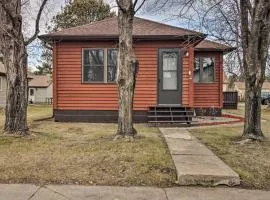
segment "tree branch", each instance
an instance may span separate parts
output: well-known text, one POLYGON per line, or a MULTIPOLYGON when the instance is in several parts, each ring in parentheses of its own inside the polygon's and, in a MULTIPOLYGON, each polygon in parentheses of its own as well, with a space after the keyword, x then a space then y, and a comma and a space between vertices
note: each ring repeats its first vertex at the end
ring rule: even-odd
POLYGON ((30 0, 26 0, 21 2, 21 6, 23 6, 27 4, 27 2, 28 4, 30 0))
POLYGON ((241 27, 242 43, 243 47, 244 55, 246 55, 247 47, 248 49, 249 38, 249 34, 248 17, 248 10, 246 0, 240 0, 241 18, 241 27))
POLYGON ((133 3, 134 7, 135 8, 138 2, 138 0, 135 0, 134 5, 133 3))
POLYGON ((37 37, 40 31, 39 28, 39 26, 41 15, 48 0, 43 0, 43 1, 39 9, 36 20, 35 25, 35 31, 32 37, 30 37, 26 42, 25 40, 25 44, 26 46, 33 42, 37 37))
MULTIPOLYGON (((143 0, 142 2, 134 12, 134 14, 138 12, 136 11, 139 11, 145 3, 146 1, 147 0, 143 0)), ((137 3, 137 0, 134 4, 134 10, 137 3), (136 4, 135 5, 135 3, 136 3, 136 4)))
POLYGON ((11 20, 14 26, 15 26, 16 22, 15 21, 15 19, 19 16, 11 10, 7 4, 7 3, 8 2, 4 1, 1 0, 0 3, 2 6, 2 7, 7 14, 11 20))
POLYGON ((127 11, 126 10, 126 8, 125 10, 121 4, 120 4, 119 0, 116 0, 116 3, 119 9, 123 12, 127 11))
POLYGON ((252 5, 250 1, 251 0, 246 0, 246 4, 249 12, 252 17, 254 13, 252 5))

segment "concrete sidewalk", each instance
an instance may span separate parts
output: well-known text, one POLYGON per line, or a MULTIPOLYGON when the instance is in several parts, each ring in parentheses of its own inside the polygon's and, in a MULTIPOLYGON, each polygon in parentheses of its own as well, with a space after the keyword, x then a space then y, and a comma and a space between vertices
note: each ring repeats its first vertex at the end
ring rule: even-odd
POLYGON ((187 129, 183 128, 159 128, 165 138, 177 171, 178 183, 181 185, 201 185, 208 186, 225 185, 232 186, 240 184, 240 179, 238 175, 228 166, 211 151, 204 145, 198 141, 195 137, 191 135, 187 129))
POLYGON ((41 186, 18 184, 2 184, 0 187, 0 200, 269 200, 270 195, 269 191, 250 190, 226 188, 210 188, 188 187, 162 188, 144 187, 121 187, 99 186, 88 186, 66 185, 51 185, 41 186))

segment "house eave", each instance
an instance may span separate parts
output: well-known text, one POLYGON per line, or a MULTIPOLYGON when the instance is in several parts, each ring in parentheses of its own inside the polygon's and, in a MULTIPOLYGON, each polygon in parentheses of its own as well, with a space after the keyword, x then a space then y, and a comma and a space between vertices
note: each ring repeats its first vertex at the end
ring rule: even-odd
MULTIPOLYGON (((118 41, 119 37, 118 35, 106 35, 100 36, 96 35, 88 36, 79 35, 75 36, 68 36, 52 35, 54 36, 46 35, 42 35, 37 38, 49 43, 63 41, 118 41)), ((198 34, 196 35, 134 35, 133 38, 134 41, 143 41, 162 40, 166 41, 179 40, 185 40, 192 39, 196 38, 196 39, 201 41, 201 40, 205 39, 206 35, 204 34, 198 34)))
POLYGON ((31 85, 27 86, 30 88, 48 88, 50 86, 29 86, 31 85))
POLYGON ((223 52, 225 54, 229 53, 237 49, 233 47, 229 48, 223 49, 219 48, 221 49, 215 48, 195 48, 195 52, 223 52))

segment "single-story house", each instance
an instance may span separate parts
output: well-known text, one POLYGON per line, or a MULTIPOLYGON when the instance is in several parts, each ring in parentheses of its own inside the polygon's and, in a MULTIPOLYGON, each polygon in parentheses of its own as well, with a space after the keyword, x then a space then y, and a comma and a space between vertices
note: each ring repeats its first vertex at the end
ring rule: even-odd
POLYGON ((53 94, 53 89, 51 75, 49 74, 45 75, 32 75, 32 79, 29 81, 28 86, 28 101, 31 103, 49 103, 52 98, 53 94))
MULTIPOLYGON (((244 101, 245 99, 245 82, 236 81, 238 82, 234 82, 234 87, 233 89, 238 92, 238 97, 240 101, 244 101)), ((266 96, 270 95, 270 82, 266 81, 263 84, 261 94, 263 95, 261 96, 266 96)))
MULTIPOLYGON (((6 70, 2 62, 0 60, 0 107, 4 107, 6 104, 6 97, 7 87, 6 70)), ((27 75, 28 85, 29 83, 29 82, 32 78, 32 76, 29 72, 27 75)))
POLYGON ((6 82, 5 69, 3 64, 0 60, 0 107, 1 107, 5 106, 6 102, 6 89, 7 85, 6 85, 7 83, 6 82))
MULTIPOLYGON (((173 110, 180 112, 187 109, 195 109, 197 115, 202 114, 210 114, 214 110, 216 115, 220 115, 223 104, 223 55, 227 52, 231 51, 235 48, 207 40, 205 34, 144 19, 135 16, 134 20, 133 39, 134 49, 138 62, 137 78, 134 99, 134 121, 143 122, 149 121, 149 112, 154 112, 158 110, 169 111, 173 110)), ((115 82, 117 66, 117 52, 119 36, 117 18, 113 17, 108 19, 40 36, 39 38, 53 45, 53 104, 55 121, 85 121, 92 122, 117 121, 118 103, 118 95, 117 86, 115 82)))

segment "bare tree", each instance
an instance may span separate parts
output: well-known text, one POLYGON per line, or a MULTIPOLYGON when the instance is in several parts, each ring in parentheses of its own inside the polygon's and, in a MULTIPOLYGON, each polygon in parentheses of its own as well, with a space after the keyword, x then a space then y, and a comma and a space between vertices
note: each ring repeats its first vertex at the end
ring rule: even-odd
POLYGON ((138 0, 133 1, 131 0, 116 0, 118 8, 118 19, 119 41, 118 64, 117 76, 118 94, 119 103, 118 120, 118 129, 117 133, 116 138, 122 137, 133 138, 136 133, 136 131, 133 126, 133 101, 135 84, 136 62, 137 64, 133 48, 133 40, 132 36, 133 28, 133 21, 135 13, 142 7, 146 0, 141 1, 139 6, 138 4, 138 0))
POLYGON ((245 121, 243 135, 244 138, 259 140, 263 140, 263 134, 261 128, 261 91, 265 78, 265 71, 268 54, 269 47, 270 43, 270 0, 259 0, 255 1, 245 0, 240 0, 241 18, 242 41, 243 51, 243 62, 245 77, 245 121))
POLYGON ((35 25, 35 31, 29 39, 25 41, 22 31, 22 23, 21 8, 22 4, 28 3, 27 1, 15 0, 0 0, 0 52, 3 56, 3 62, 6 70, 7 82, 7 100, 5 112, 5 124, 4 129, 7 134, 18 134, 23 135, 27 134, 28 129, 27 120, 27 55, 26 46, 35 40, 39 32, 39 23, 41 16, 43 10, 48 0, 43 0, 38 12, 35 25))
MULTIPOLYGON (((156 10, 165 10, 169 7, 175 9, 175 14, 171 16, 180 18, 192 24, 198 25, 197 19, 200 23, 198 24, 211 36, 216 38, 220 41, 237 46, 238 50, 235 58, 239 64, 241 73, 245 80, 246 91, 245 122, 243 134, 243 137, 256 140, 263 140, 263 134, 261 128, 261 91, 265 78, 265 74, 267 64, 267 58, 269 57, 270 23, 270 0, 258 0, 254 1, 248 0, 213 0, 209 1, 197 0, 154 0, 156 3, 150 5, 156 5, 156 10)), ((232 57, 228 57, 230 62, 232 62, 232 57)), ((231 73, 234 73, 231 68, 231 73)))
POLYGON ((225 71, 231 75, 241 78, 243 77, 242 51, 241 40, 241 36, 240 11, 239 6, 237 0, 152 0, 147 7, 146 12, 150 12, 154 14, 162 14, 167 16, 168 20, 178 20, 188 28, 194 29, 201 32, 206 33, 211 40, 214 40, 230 46, 236 47, 235 51, 229 53, 224 59, 224 63, 225 71))

